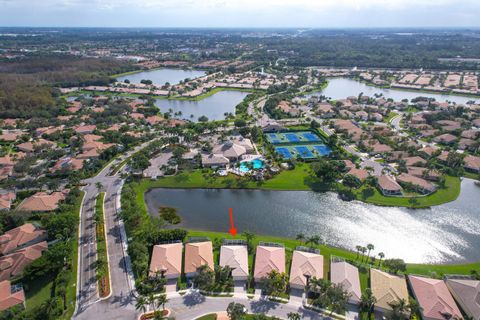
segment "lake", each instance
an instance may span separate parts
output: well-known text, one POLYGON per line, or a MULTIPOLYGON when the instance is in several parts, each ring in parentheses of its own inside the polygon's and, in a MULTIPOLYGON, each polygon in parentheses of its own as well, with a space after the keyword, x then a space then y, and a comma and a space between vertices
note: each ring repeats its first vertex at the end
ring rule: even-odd
POLYGON ((132 83, 139 83, 143 80, 151 80, 154 84, 159 85, 163 85, 168 81, 171 85, 178 84, 182 80, 187 78, 192 79, 204 76, 206 72, 201 70, 197 70, 168 68, 160 68, 162 69, 149 70, 123 76, 117 78, 117 81, 122 82, 127 79, 132 83))
POLYGON ((322 236, 328 244, 354 250, 356 245, 374 244, 376 253, 383 251, 387 258, 401 258, 408 262, 417 263, 438 263, 471 262, 480 260, 480 190, 471 179, 463 179, 461 195, 456 201, 429 209, 416 210, 394 207, 382 207, 366 204, 358 201, 344 202, 334 193, 317 193, 309 191, 280 191, 213 189, 153 189, 144 196, 150 214, 157 215, 159 207, 163 205, 177 208, 183 219, 181 227, 202 230, 228 232, 229 226, 228 208, 232 207, 238 232, 249 230, 257 234, 269 235, 294 238, 300 232, 308 236, 316 234, 322 236))
POLYGON ((176 118, 188 119, 196 122, 200 116, 206 116, 210 121, 215 120, 221 120, 225 119, 224 113, 230 113, 235 114, 235 107, 250 93, 239 91, 221 91, 198 101, 180 100, 156 99, 155 104, 160 110, 162 112, 168 112, 170 108, 175 113, 180 111, 183 113, 176 118))
POLYGON ((306 96, 318 95, 322 94, 335 100, 340 99, 344 99, 349 96, 358 96, 361 92, 365 95, 373 97, 376 94, 382 93, 385 98, 391 98, 395 101, 400 101, 404 99, 412 99, 420 96, 434 98, 438 101, 443 102, 447 100, 461 104, 465 104, 469 101, 474 100, 479 101, 479 99, 470 97, 451 95, 436 93, 427 93, 419 91, 413 91, 390 89, 386 89, 367 85, 359 81, 347 78, 330 78, 328 85, 323 91, 309 94, 306 96))

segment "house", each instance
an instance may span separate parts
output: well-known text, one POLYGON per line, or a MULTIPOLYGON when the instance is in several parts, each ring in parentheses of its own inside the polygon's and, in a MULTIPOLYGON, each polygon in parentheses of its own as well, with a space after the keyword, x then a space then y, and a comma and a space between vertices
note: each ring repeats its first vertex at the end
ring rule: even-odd
POLYGON ((159 244, 154 246, 151 259, 149 271, 149 276, 154 277, 158 274, 167 279, 175 279, 181 277, 182 263, 183 245, 180 241, 179 243, 159 244))
POLYGON ((300 110, 291 106, 290 105, 287 101, 280 101, 278 105, 277 104, 277 109, 281 110, 284 113, 291 116, 299 116, 301 112, 300 110))
POLYGON ((435 142, 443 144, 453 144, 457 139, 457 137, 451 134, 446 133, 438 136, 433 139, 435 142))
POLYGON ((446 285, 450 291, 455 300, 466 314, 471 317, 475 320, 480 320, 480 280, 467 279, 463 278, 458 279, 454 278, 447 278, 445 281, 446 285))
POLYGON ((43 241, 32 245, 16 251, 7 255, 0 257, 0 281, 8 280, 13 277, 21 274, 25 268, 35 260, 42 256, 43 251, 47 250, 48 246, 47 241, 43 241))
POLYGON ((408 302, 409 297, 406 282, 404 277, 384 272, 377 269, 371 268, 370 271, 370 280, 372 293, 377 301, 375 304, 375 311, 381 314, 389 313, 392 309, 390 305, 403 299, 408 302))
POLYGON ((441 178, 441 174, 438 171, 421 167, 410 166, 408 167, 407 168, 408 174, 417 177, 427 179, 425 180, 437 181, 441 178))
POLYGON ((353 169, 349 170, 347 174, 352 175, 356 177, 361 181, 365 181, 370 174, 369 173, 367 170, 363 169, 351 168, 353 169))
POLYGON ((74 131, 79 134, 89 134, 93 133, 96 129, 96 126, 94 125, 81 125, 76 127, 75 127, 74 131))
POLYGON ((14 251, 21 248, 46 240, 47 236, 46 231, 31 223, 27 223, 15 228, 10 230, 1 235, 0 236, 0 254, 5 255, 14 251))
POLYGON ((383 195, 387 196, 390 195, 400 195, 402 194, 402 190, 401 186, 390 176, 382 175, 378 177, 377 184, 379 188, 383 195))
POLYGON ((477 142, 474 140, 465 138, 461 138, 458 144, 458 148, 461 150, 467 150, 474 151, 476 150, 478 146, 478 142, 477 142))
POLYGON ((229 164, 230 160, 220 154, 210 154, 208 155, 202 154, 201 159, 202 157, 202 166, 205 167, 216 168, 220 167, 224 167, 229 164))
POLYGON ((480 173, 480 157, 476 156, 468 155, 463 159, 464 161, 464 168, 471 171, 478 173, 480 173))
POLYGON ((65 157, 58 160, 55 164, 50 170, 51 172, 55 172, 61 170, 80 170, 83 168, 84 160, 82 159, 78 159, 69 157, 65 157))
POLYGON ((184 271, 186 277, 193 277, 197 273, 197 269, 203 265, 207 265, 210 269, 214 270, 213 255, 213 249, 211 241, 205 241, 201 242, 190 242, 185 245, 185 260, 184 271))
POLYGON ((56 144, 53 142, 43 139, 38 139, 37 141, 29 142, 22 143, 17 145, 17 149, 28 154, 31 154, 37 151, 38 148, 46 148, 44 149, 51 148, 55 148, 56 144))
POLYGON ((347 291, 350 296, 349 299, 349 303, 356 305, 360 302, 361 298, 361 291, 359 273, 357 267, 354 266, 344 261, 337 261, 331 260, 330 273, 331 282, 335 284, 343 286, 343 290, 347 291))
POLYGON ((428 194, 434 192, 437 188, 431 183, 422 178, 418 177, 405 173, 401 173, 396 179, 400 184, 407 185, 412 185, 414 189, 423 194, 428 194))
POLYGON ((421 154, 422 152, 422 157, 423 155, 427 158, 431 157, 438 149, 438 148, 431 146, 426 146, 418 150, 421 154))
POLYGON ((318 105, 317 103, 316 114, 318 115, 322 118, 331 118, 335 116, 335 112, 333 107, 328 103, 319 103, 318 105))
POLYGON ((393 151, 393 150, 390 146, 377 142, 373 143, 375 144, 368 145, 369 148, 371 148, 371 150, 369 153, 372 155, 376 155, 386 153, 393 151))
POLYGON ((249 275, 248 264, 248 253, 247 246, 243 245, 222 245, 220 251, 220 267, 228 266, 233 269, 232 272, 232 276, 234 281, 243 281, 247 280, 249 275))
POLYGON ((12 202, 16 199, 16 195, 15 192, 3 190, 0 189, 0 211, 3 210, 8 210, 11 208, 12 204, 12 202))
POLYGON ((408 157, 402 159, 405 161, 406 166, 425 166, 427 163, 424 159, 418 156, 412 156, 414 157, 408 157))
POLYGON ((164 118, 160 116, 156 115, 154 115, 146 118, 146 122, 151 126, 158 124, 164 121, 164 118))
POLYGON ((25 296, 23 288, 19 286, 12 286, 10 280, 5 280, 0 282, 0 312, 7 310, 16 306, 20 306, 25 307, 25 296))
POLYGON ((463 319, 462 315, 447 287, 443 280, 434 279, 410 275, 408 278, 413 294, 421 309, 422 320, 428 320, 463 319))
POLYGON ((245 148, 247 154, 250 154, 254 152, 255 151, 252 143, 250 139, 242 137, 243 136, 235 136, 231 138, 231 141, 235 144, 239 145, 245 148))
POLYGON ((269 273, 273 270, 275 270, 281 273, 285 273, 285 248, 282 246, 276 246, 258 245, 256 251, 255 263, 254 270, 254 277, 255 281, 259 281, 269 273))
POLYGON ((42 192, 38 192, 30 197, 26 198, 20 203, 16 209, 17 211, 38 212, 53 211, 57 209, 60 201, 65 200, 69 190, 65 190, 61 192, 54 192, 50 193, 42 192))
POLYGON ((291 288, 299 289, 303 290, 308 283, 309 279, 313 277, 319 279, 323 279, 323 256, 315 252, 311 252, 301 251, 297 249, 293 252, 292 259, 292 263, 291 265, 289 283, 291 288))

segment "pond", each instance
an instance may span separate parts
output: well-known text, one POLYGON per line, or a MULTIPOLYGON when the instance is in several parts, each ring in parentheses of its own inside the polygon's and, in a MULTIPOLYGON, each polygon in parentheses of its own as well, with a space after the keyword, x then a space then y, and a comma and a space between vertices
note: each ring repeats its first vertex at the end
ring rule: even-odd
POLYGON ((471 262, 480 260, 480 192, 480 188, 470 179, 463 179, 461 195, 456 201, 429 209, 416 210, 394 207, 382 207, 366 204, 358 201, 344 202, 334 193, 318 193, 307 191, 288 191, 187 189, 154 189, 146 193, 145 200, 150 213, 156 216, 161 205, 176 207, 183 219, 181 227, 202 230, 228 232, 229 224, 228 209, 232 207, 238 232, 249 230, 257 234, 269 235, 294 238, 299 232, 308 235, 320 235, 328 244, 354 250, 356 245, 375 244, 375 253, 384 252, 387 258, 401 258, 408 262, 417 263, 436 263, 471 262))
POLYGON ((162 112, 167 112, 171 109, 173 113, 181 112, 181 114, 174 117, 188 120, 197 121, 199 117, 206 116, 210 121, 215 120, 221 120, 225 119, 225 113, 230 113, 235 114, 235 107, 250 93, 239 91, 235 91, 221 91, 198 101, 184 100, 178 100, 156 99, 155 104, 160 110, 162 112))
POLYGON ((365 95, 373 97, 376 94, 382 93, 385 98, 391 98, 395 101, 400 101, 404 99, 412 99, 420 96, 434 98, 440 102, 449 101, 461 104, 465 104, 469 101, 473 100, 480 101, 480 99, 476 98, 461 96, 451 95, 436 93, 427 93, 419 91, 412 91, 393 89, 386 89, 367 85, 359 81, 347 78, 332 78, 327 80, 329 81, 328 86, 322 91, 309 94, 306 96, 318 95, 322 94, 335 100, 339 99, 343 99, 349 96, 358 96, 361 92, 365 95))
POLYGON ((132 83, 139 83, 143 80, 151 80, 154 84, 159 85, 163 85, 168 81, 171 85, 178 84, 182 80, 187 78, 192 79, 204 76, 207 72, 200 70, 183 69, 167 68, 160 68, 162 69, 149 70, 123 76, 117 78, 117 81, 122 82, 128 79, 132 83))

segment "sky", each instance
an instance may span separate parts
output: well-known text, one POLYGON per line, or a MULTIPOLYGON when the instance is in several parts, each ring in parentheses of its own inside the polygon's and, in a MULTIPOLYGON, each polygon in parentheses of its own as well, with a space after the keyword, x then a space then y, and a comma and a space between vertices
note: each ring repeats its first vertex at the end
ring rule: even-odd
POLYGON ((298 27, 321 28, 368 27, 480 27, 480 0, 0 0, 0 26, 67 27, 238 27, 298 27))

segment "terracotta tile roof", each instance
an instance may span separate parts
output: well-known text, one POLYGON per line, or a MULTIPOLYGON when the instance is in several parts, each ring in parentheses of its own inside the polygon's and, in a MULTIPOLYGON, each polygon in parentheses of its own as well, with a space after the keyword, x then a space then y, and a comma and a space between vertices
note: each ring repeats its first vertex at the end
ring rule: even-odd
POLYGON ((0 191, 0 210, 8 210, 11 208, 12 202, 12 201, 16 199, 16 194, 13 192, 8 192, 1 190, 0 191))
POLYGON ((343 289, 347 291, 350 295, 349 301, 355 303, 355 304, 359 302, 361 298, 361 291, 359 273, 357 267, 343 261, 337 261, 339 262, 332 261, 330 271, 331 279, 332 283, 342 285, 343 289))
POLYGON ((4 255, 9 253, 15 250, 19 247, 23 246, 30 243, 39 242, 46 238, 46 231, 42 229, 31 223, 28 223, 23 225, 5 232, 3 235, 0 235, 0 254, 4 255))
POLYGON ((187 243, 185 246, 185 268, 184 266, 185 273, 189 273, 196 272, 199 267, 203 265, 208 265, 212 270, 214 269, 213 256, 213 249, 211 240, 204 242, 187 243))
POLYGON ((451 278, 446 280, 446 284, 450 291, 465 313, 472 317, 475 320, 480 320, 480 281, 476 280, 466 279, 455 279, 451 278))
POLYGON ((85 134, 92 133, 96 128, 96 126, 94 125, 80 125, 75 128, 75 132, 81 134, 85 134))
POLYGON ((20 211, 35 212, 52 211, 57 209, 60 201, 65 200, 67 193, 68 195, 68 190, 61 192, 54 192, 50 194, 43 192, 38 192, 32 196, 23 200, 18 206, 16 210, 20 211))
POLYGON ((384 175, 380 175, 382 176, 378 177, 378 185, 379 185, 381 189, 391 191, 397 191, 401 190, 401 187, 392 177, 384 175))
POLYGON ((3 311, 18 305, 20 304, 24 304, 25 300, 25 296, 23 288, 12 292, 12 288, 10 280, 5 280, 0 282, 0 311, 3 311))
POLYGON ((318 254, 306 252, 295 250, 292 257, 292 263, 290 273, 290 278, 289 282, 291 286, 299 287, 304 288, 307 284, 307 277, 314 277, 318 279, 323 279, 323 256, 318 254))
POLYGON ((408 302, 408 292, 405 279, 403 276, 394 275, 372 268, 370 271, 370 279, 372 292, 377 301, 374 308, 379 308, 385 310, 391 310, 389 303, 393 303, 398 302, 401 298, 408 302))
POLYGON ((403 183, 410 183, 417 187, 429 192, 433 192, 436 188, 434 185, 427 181, 422 178, 417 177, 409 174, 403 173, 396 177, 398 182, 403 183))
POLYGON ((43 251, 47 250, 48 246, 47 242, 43 241, 12 253, 2 257, 0 257, 0 281, 7 280, 15 276, 19 275, 23 272, 24 268, 35 260, 41 257, 43 251))
POLYGON ((254 270, 254 276, 255 280, 259 280, 273 270, 275 270, 281 273, 285 272, 285 248, 281 247, 257 246, 254 270))
POLYGON ((248 254, 247 247, 242 245, 222 245, 220 252, 220 266, 227 266, 227 265, 233 269, 232 274, 233 278, 247 278, 249 274, 248 265, 248 254))
POLYGON ((422 309, 422 319, 428 320, 433 319, 443 320, 448 319, 462 319, 462 315, 448 289, 443 280, 433 279, 415 276, 409 276, 408 278, 415 297, 422 309))
POLYGON ((150 276, 155 276, 158 271, 164 276, 168 278, 176 277, 180 277, 181 273, 182 263, 183 243, 173 243, 171 244, 167 244, 155 245, 153 249, 149 272, 150 276))
POLYGON ((369 172, 367 170, 363 169, 352 168, 347 174, 352 175, 356 177, 362 181, 363 181, 369 176, 369 172))

